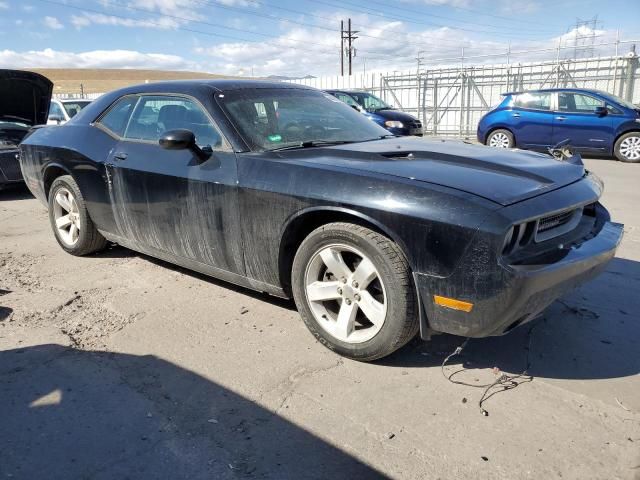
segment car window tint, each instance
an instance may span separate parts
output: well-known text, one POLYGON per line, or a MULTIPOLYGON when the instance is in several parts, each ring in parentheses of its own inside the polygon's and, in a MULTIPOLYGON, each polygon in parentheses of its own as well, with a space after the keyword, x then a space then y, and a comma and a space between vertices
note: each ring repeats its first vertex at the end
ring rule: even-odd
POLYGON ((351 96, 344 94, 340 93, 336 93, 335 95, 338 99, 351 106, 355 106, 358 107, 359 105, 351 96))
POLYGON ((128 139, 143 140, 157 142, 162 134, 168 131, 178 129, 186 129, 192 131, 196 138, 196 143, 200 146, 218 147, 222 145, 222 137, 218 131, 212 124, 209 118, 199 105, 187 98, 164 96, 148 96, 142 97, 134 112, 131 120, 124 136, 128 139))
POLYGON ((622 111, 610 104, 607 104, 606 107, 609 113, 612 114, 622 114, 622 111))
POLYGON ((65 102, 64 101, 63 106, 70 118, 72 118, 90 103, 91 102, 65 102))
POLYGON ((601 107, 604 106, 604 101, 588 95, 568 92, 560 92, 558 95, 558 108, 560 111, 576 113, 593 113, 597 107, 601 107))
POLYGON ((112 106, 108 112, 97 122, 118 136, 123 136, 132 110, 139 98, 135 96, 128 96, 122 98, 112 106))
POLYGON ((59 117, 63 118, 65 117, 62 109, 57 102, 52 102, 50 106, 49 115, 49 117, 59 117))
POLYGON ((540 93, 528 92, 517 95, 513 105, 520 108, 530 109, 543 110, 550 110, 550 101, 551 97, 550 93, 538 92, 540 93))

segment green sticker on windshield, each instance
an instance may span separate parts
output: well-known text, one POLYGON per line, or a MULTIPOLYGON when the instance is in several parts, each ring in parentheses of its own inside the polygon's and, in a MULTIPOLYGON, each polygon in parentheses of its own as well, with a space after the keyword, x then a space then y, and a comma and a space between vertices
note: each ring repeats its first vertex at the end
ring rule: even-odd
POLYGON ((282 140, 282 139, 281 135, 277 134, 272 134, 274 135, 270 135, 267 137, 270 142, 281 142, 282 140))

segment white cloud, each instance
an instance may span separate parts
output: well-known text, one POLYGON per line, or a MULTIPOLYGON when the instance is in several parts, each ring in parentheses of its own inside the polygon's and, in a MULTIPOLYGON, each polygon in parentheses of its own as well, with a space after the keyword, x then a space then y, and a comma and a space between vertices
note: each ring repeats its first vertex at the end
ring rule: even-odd
POLYGON ((127 50, 101 50, 76 53, 46 49, 39 51, 33 51, 19 52, 11 50, 0 50, 0 67, 5 68, 127 68, 173 70, 200 70, 199 64, 185 59, 179 56, 155 53, 144 53, 127 50))
POLYGON ((8 3, 4 1, 0 1, 0 10, 5 10, 9 8, 9 4, 8 3))
POLYGON ((103 14, 93 14, 85 13, 82 15, 72 15, 71 22, 77 29, 85 28, 92 24, 101 25, 143 28, 174 29, 182 23, 169 17, 159 17, 154 19, 144 20, 117 17, 103 14))
POLYGON ((59 30, 64 29, 64 26, 56 17, 46 16, 43 21, 44 25, 48 28, 55 30, 59 30))

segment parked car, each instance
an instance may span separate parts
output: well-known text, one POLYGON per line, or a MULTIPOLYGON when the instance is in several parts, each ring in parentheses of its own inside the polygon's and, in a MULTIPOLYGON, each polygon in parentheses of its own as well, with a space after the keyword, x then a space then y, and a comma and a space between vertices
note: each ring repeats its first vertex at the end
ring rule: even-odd
POLYGON ((46 122, 53 84, 43 76, 32 72, 0 69, 0 189, 9 185, 23 182, 18 159, 19 152, 18 145, 32 126, 42 124, 46 122))
POLYGON ((575 150, 588 154, 613 155, 623 162, 640 162, 640 107, 608 93, 597 90, 575 89, 546 89, 540 90, 504 94, 504 99, 497 107, 482 117, 478 126, 477 137, 480 142, 493 147, 510 148, 515 147, 538 150, 545 149, 567 139, 575 150))
POLYGON ((326 92, 332 95, 362 113, 368 118, 395 135, 404 136, 414 135, 419 136, 423 135, 422 123, 416 118, 389 105, 381 99, 367 92, 354 90, 327 90, 326 92))
POLYGON ((48 208, 53 233, 61 247, 72 255, 86 255, 104 248, 108 241, 252 289, 287 298, 293 297, 307 327, 324 346, 356 360, 372 360, 393 353, 420 331, 424 339, 434 330, 471 337, 499 335, 534 318, 561 294, 599 273, 613 256, 622 235, 622 225, 612 223, 606 210, 599 202, 603 184, 578 161, 558 161, 546 154, 493 149, 461 142, 395 137, 351 108, 320 91, 298 85, 240 80, 162 82, 129 87, 102 96, 65 125, 35 130, 21 144, 21 163, 30 189, 48 208), (280 125, 280 112, 285 110, 288 129, 280 125))
POLYGON ((83 99, 53 99, 51 102, 47 124, 50 125, 60 125, 66 123, 84 108, 91 103, 91 100, 83 99))

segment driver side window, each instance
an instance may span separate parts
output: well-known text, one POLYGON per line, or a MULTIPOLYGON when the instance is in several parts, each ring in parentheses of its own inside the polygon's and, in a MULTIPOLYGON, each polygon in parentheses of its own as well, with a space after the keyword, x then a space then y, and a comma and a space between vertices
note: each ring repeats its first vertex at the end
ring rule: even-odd
POLYGON ((199 104, 188 98, 169 96, 142 96, 135 109, 124 135, 126 139, 158 142, 161 135, 170 130, 183 129, 189 130, 195 134, 197 144, 202 147, 209 146, 213 148, 222 147, 222 136, 199 104))

